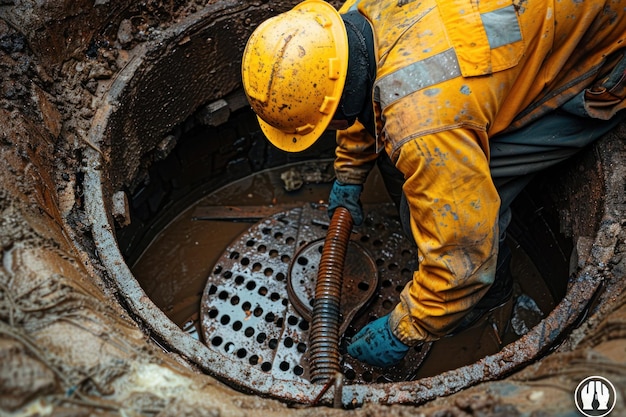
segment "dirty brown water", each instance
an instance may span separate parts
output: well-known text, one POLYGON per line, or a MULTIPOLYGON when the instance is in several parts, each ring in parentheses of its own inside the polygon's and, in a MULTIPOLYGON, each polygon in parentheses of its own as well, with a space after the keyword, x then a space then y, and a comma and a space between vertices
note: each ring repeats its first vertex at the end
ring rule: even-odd
MULTIPOLYGON (((193 217, 197 207, 222 205, 227 207, 266 206, 297 203, 326 202, 331 182, 311 182, 294 191, 286 191, 281 175, 289 166, 261 172, 232 183, 198 200, 182 212, 159 233, 132 267, 133 272, 141 286, 154 303, 176 324, 197 339, 203 340, 199 322, 201 297, 214 266, 229 244, 252 226, 253 222, 226 220, 200 220, 193 217)), ((556 303, 543 279, 526 254, 515 241, 509 240, 513 255, 511 266, 515 282, 514 297, 511 301, 484 318, 473 328, 452 337, 447 337, 435 342, 419 370, 411 379, 428 377, 472 363, 488 355, 496 353, 505 345, 517 339, 552 310, 556 303)), ((377 169, 368 178, 362 198, 364 205, 390 202, 377 169)), ((316 161, 316 165, 332 163, 316 161)))

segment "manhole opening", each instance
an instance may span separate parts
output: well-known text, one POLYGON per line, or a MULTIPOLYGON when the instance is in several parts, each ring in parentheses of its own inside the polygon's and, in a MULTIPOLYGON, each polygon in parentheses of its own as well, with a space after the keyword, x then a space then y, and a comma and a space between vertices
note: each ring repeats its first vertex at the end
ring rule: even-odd
MULTIPOLYGON (((251 118, 250 112, 240 112, 224 126, 217 128, 195 128, 179 139, 177 148, 164 160, 151 167, 150 174, 163 187, 155 187, 146 195, 146 189, 139 190, 132 199, 135 218, 142 218, 131 230, 120 229, 122 246, 127 241, 126 254, 137 279, 152 301, 189 335, 203 342, 208 348, 228 358, 224 371, 235 387, 246 389, 258 382, 246 377, 248 369, 254 368, 279 380, 308 382, 307 350, 308 322, 290 301, 288 291, 290 268, 309 270, 316 267, 312 252, 302 256, 300 250, 323 235, 327 216, 315 206, 327 198, 332 176, 332 159, 308 159, 292 165, 285 155, 268 156, 264 140, 254 131, 237 138, 241 119, 251 118), (238 152, 189 152, 199 141, 211 139, 224 144, 240 143, 238 152), (187 189, 184 206, 178 204, 172 183, 187 189), (213 168, 199 174, 198 166, 206 163, 209 158, 213 168), (151 201, 154 209, 145 209, 145 203, 151 201)), ((409 354, 420 367, 400 366, 385 372, 348 360, 343 361, 346 383, 361 384, 413 380, 431 376, 472 363, 519 338, 548 314, 565 294, 571 243, 558 235, 549 209, 534 204, 530 189, 514 204, 516 215, 508 235, 514 254, 512 266, 516 283, 514 300, 469 331, 434 343, 427 355, 418 348, 409 354)), ((347 327, 342 344, 366 323, 389 312, 397 302, 399 294, 416 266, 413 248, 404 236, 377 173, 373 173, 366 188, 365 202, 369 218, 352 240, 370 255, 379 278, 373 285, 370 281, 356 282, 356 291, 367 291, 373 286, 374 296, 347 327)), ((332 152, 332 140, 322 144, 332 152)))

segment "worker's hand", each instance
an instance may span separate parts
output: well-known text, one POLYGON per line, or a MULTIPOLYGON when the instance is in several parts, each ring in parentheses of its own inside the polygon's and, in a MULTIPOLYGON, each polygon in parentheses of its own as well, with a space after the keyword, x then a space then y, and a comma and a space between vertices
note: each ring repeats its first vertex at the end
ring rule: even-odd
POLYGON ((335 180, 329 196, 328 214, 331 219, 337 207, 345 207, 351 214, 354 225, 359 226, 363 221, 363 212, 362 205, 360 201, 360 196, 363 189, 363 186, 359 184, 344 184, 336 180, 335 180))
POLYGON ((401 342, 392 332, 388 323, 390 315, 386 315, 366 325, 352 338, 352 342, 347 348, 348 353, 353 357, 363 362, 380 367, 387 367, 395 365, 402 360, 409 350, 410 347, 401 342))

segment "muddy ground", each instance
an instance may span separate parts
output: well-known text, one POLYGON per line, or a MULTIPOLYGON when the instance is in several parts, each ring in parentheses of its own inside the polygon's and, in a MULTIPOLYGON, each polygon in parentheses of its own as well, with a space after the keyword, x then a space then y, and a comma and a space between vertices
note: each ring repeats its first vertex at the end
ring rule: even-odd
MULTIPOLYGON (((155 52, 167 28, 221 3, 217 1, 150 1, 138 3, 122 0, 43 2, 1 0, 0 5, 0 151, 3 168, 0 172, 0 248, 3 260, 0 269, 0 415, 248 416, 323 415, 403 416, 408 415, 459 416, 576 415, 572 394, 575 387, 584 377, 598 374, 610 379, 618 389, 618 407, 611 415, 626 415, 626 307, 622 291, 626 265, 624 181, 624 140, 626 130, 623 126, 603 141, 606 149, 594 148, 597 161, 619 161, 613 166, 595 167, 601 175, 621 177, 622 189, 604 190, 600 185, 570 198, 579 202, 581 211, 602 211, 602 207, 586 207, 611 201, 616 212, 605 218, 601 236, 592 236, 587 223, 578 224, 576 208, 566 212, 567 224, 583 249, 588 241, 601 243, 589 249, 591 256, 603 260, 590 268, 605 283, 585 320, 543 358, 499 381, 486 382, 454 394, 419 404, 386 406, 370 404, 355 410, 287 406, 281 402, 240 393, 203 373, 182 356, 164 351, 150 338, 149 327, 125 308, 126 303, 100 259, 93 238, 94 221, 87 214, 83 189, 87 152, 99 152, 107 163, 100 167, 116 189, 122 185, 133 190, 155 154, 143 158, 144 149, 129 137, 127 152, 141 154, 141 160, 124 175, 113 169, 116 143, 93 143, 91 134, 99 121, 94 119, 115 80, 148 43, 155 52), (589 198, 595 192, 603 195, 589 198)), ((237 2, 242 21, 253 26, 255 16, 274 13, 295 3, 237 2)), ((231 91, 220 91, 196 99, 209 102, 231 91)), ((144 139, 158 143, 161 137, 144 139)), ((233 37, 244 35, 233 29, 233 37)))

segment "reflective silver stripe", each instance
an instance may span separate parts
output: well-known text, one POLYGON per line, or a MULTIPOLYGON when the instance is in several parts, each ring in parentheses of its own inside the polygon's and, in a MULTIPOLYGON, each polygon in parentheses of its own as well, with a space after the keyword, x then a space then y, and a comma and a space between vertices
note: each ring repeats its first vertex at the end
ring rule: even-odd
MULTIPOLYGON (((380 104, 383 109, 392 103, 415 92, 462 75, 455 50, 451 48, 438 54, 400 69, 376 81, 374 92, 375 98, 380 104)), ((486 32, 490 48, 492 49, 523 40, 514 6, 510 5, 494 11, 481 14, 481 19, 486 32)))
POLYGON ((517 14, 513 5, 511 5, 494 11, 481 14, 481 18, 486 32, 490 47, 492 49, 519 41, 522 39, 521 31, 518 23, 517 14))
POLYGON ((461 76, 459 64, 455 53, 452 48, 438 54, 400 69, 376 81, 375 86, 375 92, 383 109, 395 101, 400 99, 414 92, 456 77, 461 76))

